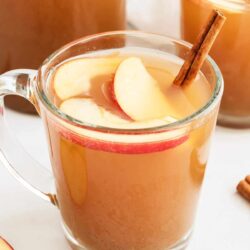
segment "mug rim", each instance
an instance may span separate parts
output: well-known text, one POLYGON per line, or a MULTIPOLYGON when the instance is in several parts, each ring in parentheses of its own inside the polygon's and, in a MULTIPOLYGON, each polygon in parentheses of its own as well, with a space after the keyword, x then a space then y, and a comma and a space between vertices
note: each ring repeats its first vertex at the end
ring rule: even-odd
POLYGON ((216 2, 213 0, 209 0, 206 2, 213 4, 219 8, 222 8, 227 7, 226 3, 232 4, 235 6, 233 7, 237 9, 235 10, 249 10, 250 8, 250 3, 244 1, 240 2, 237 0, 221 0, 220 2, 216 1, 216 2))
POLYGON ((34 85, 39 98, 42 102, 46 109, 53 115, 65 122, 83 129, 93 130, 106 133, 121 134, 133 134, 150 133, 163 132, 169 130, 174 130, 185 126, 205 116, 213 110, 216 105, 220 102, 223 93, 224 87, 224 82, 222 74, 219 68, 213 59, 209 55, 205 60, 211 67, 216 77, 216 83, 212 94, 210 98, 205 105, 192 114, 181 119, 171 123, 158 126, 154 126, 146 128, 128 128, 116 128, 104 126, 83 122, 68 115, 64 113, 59 109, 55 105, 48 97, 44 91, 42 87, 46 81, 45 76, 45 72, 51 62, 57 57, 72 47, 78 44, 91 41, 92 40, 108 36, 122 35, 149 38, 149 36, 162 39, 166 41, 170 41, 186 47, 191 48, 192 44, 189 43, 183 40, 174 38, 169 36, 152 33, 148 32, 129 30, 122 31, 113 31, 105 32, 87 36, 73 41, 69 43, 57 50, 53 53, 44 61, 39 69, 37 79, 38 82, 34 85))

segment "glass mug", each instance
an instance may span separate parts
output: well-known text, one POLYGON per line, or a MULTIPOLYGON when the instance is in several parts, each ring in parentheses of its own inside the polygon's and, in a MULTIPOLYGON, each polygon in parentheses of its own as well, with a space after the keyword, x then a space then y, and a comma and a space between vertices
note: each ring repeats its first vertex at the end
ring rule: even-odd
POLYGON ((239 127, 250 127, 250 100, 249 96, 250 92, 250 65, 249 61, 250 53, 250 31, 249 27, 250 19, 250 2, 246 0, 181 0, 182 9, 182 38, 190 42, 194 42, 197 34, 206 21, 209 14, 213 8, 221 10, 227 18, 227 20, 211 51, 211 55, 217 62, 222 72, 225 82, 225 90, 223 95, 218 119, 219 123, 226 126, 239 127))
POLYGON ((219 70, 211 58, 207 58, 202 69, 204 75, 210 83, 213 90, 211 97, 204 107, 188 117, 171 124, 153 128, 128 130, 104 127, 83 123, 66 115, 56 108, 49 94, 50 76, 55 67, 69 58, 88 53, 105 50, 126 48, 141 49, 156 55, 177 56, 183 59, 190 47, 186 42, 177 40, 164 36, 134 31, 118 31, 94 35, 72 42, 54 53, 44 62, 38 71, 30 70, 13 70, 0 76, 1 96, 1 116, 0 123, 1 143, 0 159, 13 175, 32 191, 44 199, 55 205, 60 209, 63 228, 66 236, 73 249, 96 249, 100 250, 115 249, 150 249, 183 249, 187 246, 192 229, 200 190, 207 162, 210 141, 216 122, 219 105, 223 90, 223 80, 219 70), (50 153, 53 175, 37 165, 10 137, 4 121, 4 114, 3 97, 9 94, 16 94, 28 99, 37 109, 43 121, 47 136, 50 153), (163 142, 165 148, 156 152, 152 149, 142 153, 137 149, 143 146, 162 145, 163 142), (57 192, 51 190, 54 181, 57 192))

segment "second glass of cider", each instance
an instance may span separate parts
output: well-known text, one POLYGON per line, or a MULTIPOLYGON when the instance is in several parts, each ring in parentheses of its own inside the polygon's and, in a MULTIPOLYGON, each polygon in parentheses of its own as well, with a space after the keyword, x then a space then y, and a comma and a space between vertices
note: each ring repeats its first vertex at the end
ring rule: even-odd
POLYGON ((188 41, 194 43, 197 34, 206 21, 211 10, 212 9, 219 9, 228 18, 216 42, 211 51, 211 56, 215 59, 223 74, 225 82, 225 89, 221 105, 219 117, 219 123, 223 125, 235 127, 250 127, 250 100, 249 96, 250 90, 250 63, 249 59, 250 55, 250 31, 249 27, 250 21, 250 2, 246 0, 182 0, 182 37, 188 41))

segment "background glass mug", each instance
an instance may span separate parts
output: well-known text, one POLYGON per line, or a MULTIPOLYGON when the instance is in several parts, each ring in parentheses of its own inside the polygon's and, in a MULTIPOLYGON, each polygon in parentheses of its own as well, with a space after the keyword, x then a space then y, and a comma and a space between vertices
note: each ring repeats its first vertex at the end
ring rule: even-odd
POLYGON ((190 47, 187 43, 163 36, 137 32, 111 32, 91 36, 78 40, 67 45, 50 56, 43 64, 38 71, 26 70, 14 70, 1 75, 0 80, 1 105, 0 128, 1 137, 0 144, 0 159, 10 172, 27 187, 41 197, 57 206, 60 210, 64 232, 73 249, 153 249, 181 249, 187 246, 192 229, 200 190, 206 166, 210 141, 216 121, 219 105, 223 90, 223 80, 219 70, 211 58, 207 58, 202 69, 203 74, 211 85, 213 91, 210 99, 204 107, 185 119, 167 125, 147 129, 127 130, 101 127, 80 122, 64 114, 54 106, 49 90, 51 82, 50 76, 57 65, 72 57, 93 52, 125 49, 129 48, 136 49, 162 56, 177 56, 183 59, 190 47), (4 121, 3 97, 9 94, 17 94, 29 100, 38 110, 42 118, 47 135, 51 161, 56 189, 54 194, 51 188, 53 181, 53 176, 42 168, 36 167, 33 160, 12 140, 4 121), (150 151, 143 153, 129 153, 134 148, 142 145, 146 147, 153 144, 173 145, 158 152, 150 151))
MULTIPOLYGON (((101 32, 125 29, 126 22, 125 15, 126 5, 124 0, 34 0, 0 0, 0 74, 9 70, 23 68, 37 69, 46 58, 53 52, 69 42, 84 36, 101 32)), ((25 112, 34 111, 33 106, 19 98, 9 96, 7 99, 8 106, 25 112)))
POLYGON ((249 27, 250 19, 250 2, 247 0, 194 0, 181 0, 182 10, 182 18, 181 22, 182 28, 182 38, 190 42, 194 42, 197 34, 206 21, 212 9, 215 8, 221 10, 227 18, 226 22, 213 47, 210 54, 215 59, 221 70, 225 81, 225 90, 222 99, 218 122, 223 125, 237 127, 250 127, 250 64, 249 60, 250 54, 250 31, 249 27))

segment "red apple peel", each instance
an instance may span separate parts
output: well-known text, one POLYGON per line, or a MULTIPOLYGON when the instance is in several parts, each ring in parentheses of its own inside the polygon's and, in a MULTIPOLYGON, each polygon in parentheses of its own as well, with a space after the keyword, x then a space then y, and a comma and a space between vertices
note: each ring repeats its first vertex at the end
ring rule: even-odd
POLYGON ((60 133, 64 138, 72 142, 80 145, 94 150, 98 150, 106 152, 118 153, 123 154, 138 154, 153 153, 171 149, 176 147, 182 144, 188 140, 189 136, 187 135, 180 137, 175 139, 155 142, 132 143, 127 143, 113 142, 101 140, 96 139, 85 136, 80 137, 79 135, 65 131, 61 130, 60 133))

